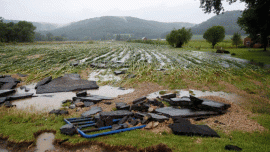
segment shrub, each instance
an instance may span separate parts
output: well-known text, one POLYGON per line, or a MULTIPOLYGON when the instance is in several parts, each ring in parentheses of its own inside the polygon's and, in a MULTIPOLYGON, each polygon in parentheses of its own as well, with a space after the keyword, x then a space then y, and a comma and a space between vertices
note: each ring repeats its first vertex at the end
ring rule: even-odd
POLYGON ((232 45, 236 45, 237 48, 238 46, 238 45, 243 43, 241 38, 241 34, 237 32, 235 33, 234 33, 232 38, 231 39, 232 41, 232 45))
POLYGON ((182 29, 178 29, 178 30, 175 29, 170 32, 166 37, 166 40, 171 46, 176 47, 182 47, 182 45, 186 43, 190 40, 192 36, 191 29, 188 29, 188 30, 183 27, 182 29))
POLYGON ((222 42, 224 40, 225 36, 225 28, 222 26, 214 26, 208 29, 207 30, 203 35, 203 38, 206 39, 207 42, 211 43, 213 48, 214 48, 214 47, 218 42, 222 42))

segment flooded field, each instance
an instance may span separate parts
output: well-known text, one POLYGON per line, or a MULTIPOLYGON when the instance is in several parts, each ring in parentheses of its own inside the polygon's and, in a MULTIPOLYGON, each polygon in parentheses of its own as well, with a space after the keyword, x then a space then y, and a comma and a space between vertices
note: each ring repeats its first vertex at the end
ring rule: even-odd
MULTIPOLYGON (((34 88, 36 84, 32 84, 30 85, 24 86, 29 89, 30 89, 28 93, 34 93, 35 97, 24 99, 17 100, 12 102, 16 107, 16 108, 20 109, 34 112, 37 111, 44 112, 48 112, 54 109, 58 109, 62 107, 62 101, 67 100, 72 100, 72 98, 76 96, 76 92, 60 92, 54 93, 40 94, 36 94, 36 90, 34 88)), ((118 87, 114 87, 106 85, 104 86, 100 86, 99 89, 93 90, 87 90, 88 95, 96 95, 110 97, 115 98, 119 96, 117 95, 122 95, 130 93, 134 91, 134 89, 122 89, 118 87)), ((18 88, 15 90, 17 90, 16 94, 26 93, 23 89, 18 88)))

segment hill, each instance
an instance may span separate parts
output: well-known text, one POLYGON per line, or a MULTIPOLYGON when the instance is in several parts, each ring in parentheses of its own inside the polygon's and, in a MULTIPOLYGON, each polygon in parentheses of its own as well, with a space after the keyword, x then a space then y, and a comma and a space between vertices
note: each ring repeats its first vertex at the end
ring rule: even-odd
POLYGON ((125 17, 107 16, 103 16, 105 17, 100 17, 88 19, 69 24, 69 25, 49 31, 56 36, 65 35, 68 39, 73 40, 82 40, 91 39, 95 40, 102 39, 110 39, 114 38, 116 34, 121 34, 123 38, 125 36, 130 36, 133 38, 139 38, 146 37, 150 39, 156 38, 160 38, 162 33, 167 32, 165 31, 170 31, 174 28, 178 29, 184 27, 191 27, 196 24, 180 22, 168 23, 153 21, 145 20, 133 17, 125 17))
POLYGON ((196 25, 195 26, 191 28, 193 34, 200 35, 204 34, 205 31, 209 28, 213 26, 220 25, 220 26, 224 26, 225 30, 225 34, 228 35, 233 35, 235 31, 236 32, 240 32, 243 35, 245 32, 238 26, 237 22, 238 16, 239 18, 242 14, 242 12, 237 10, 238 11, 230 11, 224 12, 224 14, 217 15, 200 24, 196 25))

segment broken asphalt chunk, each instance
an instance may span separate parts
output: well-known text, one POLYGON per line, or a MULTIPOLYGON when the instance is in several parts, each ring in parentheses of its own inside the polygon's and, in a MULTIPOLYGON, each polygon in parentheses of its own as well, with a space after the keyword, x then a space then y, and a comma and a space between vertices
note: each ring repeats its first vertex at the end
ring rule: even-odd
POLYGON ((131 118, 130 125, 135 126, 140 122, 136 119, 132 119, 131 118))
POLYGON ((172 130, 174 134, 178 135, 197 136, 204 136, 217 137, 221 138, 220 137, 216 132, 206 125, 196 125, 185 123, 175 123, 168 126, 172 129, 172 130))
POLYGON ((176 93, 168 93, 170 94, 165 94, 161 96, 161 98, 166 99, 175 98, 176 97, 176 93))
POLYGON ((183 97, 181 98, 173 98, 169 99, 172 101, 168 102, 171 104, 169 105, 176 106, 190 106, 191 105, 191 101, 190 98, 183 97))
POLYGON ((36 89, 40 86, 44 85, 48 83, 52 80, 52 77, 50 76, 48 77, 47 77, 40 81, 36 84, 35 89, 36 89))
POLYGON ((20 80, 17 79, 12 77, 4 76, 6 77, 0 78, 0 83, 8 83, 13 82, 20 83, 20 80))
POLYGON ((104 121, 105 122, 105 126, 109 126, 113 125, 113 119, 111 117, 107 117, 104 121))
POLYGON ((133 104, 135 104, 146 99, 146 96, 143 97, 139 98, 138 98, 133 101, 133 104))
POLYGON ((112 127, 111 131, 122 129, 125 127, 122 125, 117 124, 113 124, 112 127))
POLYGON ((151 120, 155 121, 162 122, 166 120, 169 120, 169 118, 165 116, 152 113, 147 113, 151 116, 151 120))
POLYGON ((81 114, 83 115, 80 116, 85 117, 89 117, 97 113, 102 111, 102 108, 100 107, 92 107, 91 109, 81 114))
POLYGON ((98 89, 99 87, 96 83, 95 81, 90 81, 76 78, 68 76, 62 76, 64 77, 59 77, 55 79, 54 79, 48 83, 37 87, 36 93, 39 94, 47 93, 64 92, 74 91, 81 90, 94 89, 98 89))
POLYGON ((97 120, 95 126, 98 128, 106 126, 105 125, 104 121, 102 119, 98 119, 100 120, 97 120))
POLYGON ((81 92, 77 92, 76 95, 78 97, 86 97, 87 95, 87 91, 79 91, 81 92))
POLYGON ((129 110, 130 109, 130 105, 128 105, 125 103, 121 102, 117 102, 116 105, 117 110, 129 110))
POLYGON ((128 120, 128 116, 126 116, 122 118, 118 123, 118 124, 122 124, 126 122, 128 120))
POLYGON ((90 107, 91 106, 95 104, 92 102, 84 102, 84 106, 86 107, 90 107))
POLYGON ((203 100, 191 95, 190 94, 190 99, 192 103, 192 105, 196 106, 201 104, 203 101, 203 100))
MULTIPOLYGON (((0 90, 14 89, 17 85, 19 83, 17 82, 13 81, 15 82, 11 82, 3 83, 0 88, 0 90)), ((0 83, 1 84, 1 81, 0 83)))
POLYGON ((92 102, 96 103, 102 101, 102 99, 94 97, 73 97, 73 101, 77 101, 75 100, 79 99, 84 102, 92 102))
POLYGON ((100 117, 103 118, 110 117, 114 119, 119 118, 123 118, 125 116, 131 116, 134 114, 132 112, 125 110, 116 110, 118 111, 103 112, 100 113, 100 117))
POLYGON ((199 105, 198 104, 196 108, 198 108, 204 110, 218 111, 222 112, 222 111, 226 110, 232 106, 230 104, 226 104, 210 100, 204 99, 200 99, 204 101, 199 105))
POLYGON ((130 112, 131 110, 140 111, 147 112, 149 108, 149 105, 145 104, 140 105, 138 104, 134 104, 130 106, 130 112))
POLYGON ((65 125, 60 128, 60 132, 63 134, 68 135, 73 135, 77 133, 75 132, 77 132, 75 127, 73 127, 75 126, 71 124, 67 124, 65 125))
POLYGON ((15 92, 15 90, 0 90, 0 97, 2 97, 6 96, 15 92))
POLYGON ((11 96, 7 96, 7 100, 10 101, 16 100, 20 99, 29 98, 33 97, 34 93, 26 93, 24 94, 16 94, 11 96))
POLYGON ((178 118, 176 117, 189 118, 194 117, 207 116, 216 115, 220 114, 218 112, 210 111, 196 111, 189 109, 179 109, 171 107, 165 107, 163 108, 159 108, 155 110, 156 112, 161 113, 168 117, 172 117, 174 119, 178 118))

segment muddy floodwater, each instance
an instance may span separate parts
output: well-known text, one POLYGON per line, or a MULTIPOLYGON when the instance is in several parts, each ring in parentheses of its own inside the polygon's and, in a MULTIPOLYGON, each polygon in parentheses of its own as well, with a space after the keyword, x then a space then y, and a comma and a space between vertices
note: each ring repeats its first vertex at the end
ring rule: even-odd
MULTIPOLYGON (((208 91, 203 91, 190 89, 189 91, 185 90, 174 90, 178 92, 177 95, 179 97, 189 96, 192 95, 196 97, 211 96, 216 96, 227 99, 228 100, 232 102, 237 103, 241 102, 242 98, 241 96, 231 93, 227 93, 219 91, 220 92, 208 91)), ((162 96, 158 93, 161 91, 168 91, 166 90, 162 90, 155 92, 148 95, 147 98, 153 99, 162 96)))
MULTIPOLYGON (((76 92, 62 92, 54 93, 40 94, 36 94, 36 90, 34 88, 36 84, 30 84, 32 85, 27 85, 26 88, 30 89, 28 93, 34 93, 34 97, 35 95, 37 97, 28 98, 26 99, 16 100, 12 102, 17 107, 15 108, 26 110, 32 112, 39 111, 44 112, 48 112, 54 109, 60 109, 62 105, 62 101, 67 99, 71 100, 73 99, 71 98, 76 96, 76 92)), ((119 89, 119 87, 114 87, 106 85, 107 86, 100 86, 99 89, 93 90, 87 90, 87 93, 91 95, 97 95, 111 97, 116 98, 118 95, 122 95, 130 93, 134 91, 134 89, 119 89)), ((25 93, 26 93, 24 89, 17 88, 16 90, 18 94, 25 93)))
POLYGON ((44 133, 40 135, 39 135, 37 139, 36 146, 37 144, 35 152, 45 152, 47 150, 54 150, 55 148, 53 144, 53 141, 55 137, 53 133, 44 133))

